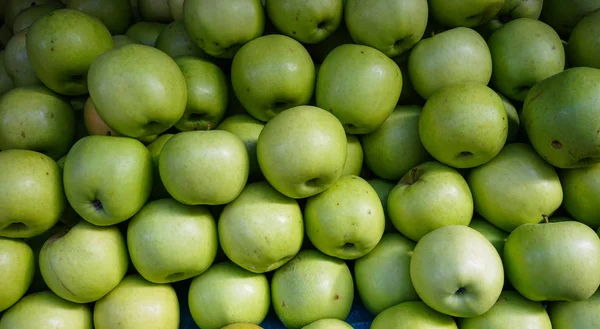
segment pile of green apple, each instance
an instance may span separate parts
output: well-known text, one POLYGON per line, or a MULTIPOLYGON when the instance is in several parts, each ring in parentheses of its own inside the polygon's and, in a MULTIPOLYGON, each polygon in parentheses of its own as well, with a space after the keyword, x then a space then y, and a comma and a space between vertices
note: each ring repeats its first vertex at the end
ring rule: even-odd
POLYGON ((600 324, 600 0, 226 0, 1 0, 0 5, 0 206, 0 329, 178 329, 183 302, 200 329, 258 328, 272 309, 286 328, 327 329, 353 328, 345 320, 358 299, 374 317, 372 329, 599 329, 600 324), (189 282, 188 299, 178 300, 173 284, 189 282))

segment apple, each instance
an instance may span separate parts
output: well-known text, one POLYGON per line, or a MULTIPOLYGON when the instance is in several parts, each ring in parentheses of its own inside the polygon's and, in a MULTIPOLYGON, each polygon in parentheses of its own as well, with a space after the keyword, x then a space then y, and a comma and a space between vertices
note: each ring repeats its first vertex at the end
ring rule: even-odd
POLYGON ((392 223, 390 219, 387 204, 388 197, 391 190, 395 187, 396 183, 378 178, 372 178, 367 181, 375 190, 378 196, 383 207, 386 220, 384 233, 388 233, 393 232, 397 232, 392 223))
POLYGON ((28 294, 21 299, 0 318, 0 329, 12 329, 16 328, 23 329, 58 328, 87 329, 93 329, 92 311, 89 305, 83 304, 78 304, 62 299, 49 290, 28 294))
POLYGON ((117 35, 125 33, 131 22, 132 14, 132 9, 129 0, 105 0, 100 3, 93 0, 67 0, 66 3, 67 8, 79 10, 97 18, 105 25, 112 35, 117 35))
POLYGON ((321 64, 326 56, 334 49, 341 45, 354 43, 354 42, 347 29, 345 22, 344 23, 343 19, 338 28, 334 31, 326 38, 319 42, 314 44, 304 44, 305 48, 308 50, 315 63, 321 64))
POLYGON ((469 225, 473 215, 473 199, 466 181, 461 174, 454 169, 436 161, 427 161, 409 170, 388 194, 387 207, 390 219, 396 229, 405 236, 417 242, 428 233, 441 227, 451 225, 469 225))
POLYGON ((362 147, 359 138, 355 135, 347 134, 347 155, 345 163, 342 172, 342 176, 347 175, 360 175, 362 168, 364 155, 362 147))
POLYGON ((477 217, 473 218, 468 226, 476 230, 485 236, 492 244, 495 248, 499 254, 502 259, 503 255, 504 245, 509 233, 493 225, 487 221, 481 218, 477 217))
POLYGON ((579 20, 579 21, 574 27, 569 36, 566 51, 568 60, 571 66, 585 66, 600 69, 600 59, 592 54, 600 52, 600 42, 598 38, 600 34, 600 9, 597 9, 579 20))
POLYGON ((6 68, 4 62, 4 55, 5 51, 1 49, 0 54, 0 96, 6 93, 12 89, 14 88, 14 84, 10 77, 9 76, 6 68))
POLYGON ((444 26, 451 27, 472 27, 480 25, 487 22, 497 15, 503 7, 505 0, 476 0, 454 1, 450 2, 445 0, 429 0, 429 10, 433 19, 437 22, 444 26))
POLYGON ((266 179, 273 187, 286 196, 297 199, 307 198, 322 192, 331 186, 340 178, 347 155, 347 140, 345 131, 341 123, 333 114, 320 108, 312 106, 298 106, 282 112, 267 122, 260 134, 256 147, 257 157, 260 168, 266 179))
POLYGON ((34 259, 34 254, 30 246, 22 240, 12 239, 0 237, 0 276, 2 279, 0 282, 0 312, 7 310, 25 295, 31 284, 34 276, 36 265, 34 259))
POLYGON ((382 52, 372 47, 354 44, 344 44, 331 51, 324 60, 319 70, 316 83, 316 105, 332 113, 341 121, 347 133, 354 134, 366 134, 372 132, 380 126, 393 111, 398 102, 402 86, 402 78, 400 70, 397 64, 382 52))
POLYGON ((600 164, 596 164, 588 167, 560 170, 559 175, 563 192, 563 201, 562 206, 574 219, 596 229, 600 226, 600 205, 595 197, 600 191, 600 164))
POLYGON ((137 40, 127 35, 114 35, 112 36, 115 47, 113 48, 119 48, 125 45, 136 43, 136 44, 140 44, 141 43, 137 40))
POLYGON ((398 304, 388 308, 375 317, 371 325, 371 329, 387 329, 391 328, 398 329, 457 329, 456 323, 452 317, 438 312, 431 308, 421 301, 411 301, 398 304))
POLYGON ((0 150, 19 149, 34 150, 47 155, 56 160, 68 152, 75 139, 75 114, 69 103, 45 87, 41 86, 32 86, 30 87, 20 87, 13 89, 0 98, 0 150))
POLYGON ((265 24, 265 12, 260 0, 231 0, 227 1, 197 0, 185 0, 183 6, 183 19, 186 27, 193 41, 209 55, 219 58, 233 58, 237 51, 246 43, 263 35, 265 24))
POLYGON ((28 56, 26 48, 27 30, 23 30, 23 31, 16 33, 9 39, 3 52, 3 63, 8 76, 11 80, 15 87, 26 86, 42 85, 42 84, 35 71, 28 56))
POLYGON ((159 167, 159 160, 160 154, 164 145, 169 139, 176 134, 165 133, 157 137, 153 142, 149 143, 146 147, 150 153, 153 165, 153 182, 152 191, 149 200, 156 200, 164 198, 169 198, 171 197, 164 186, 161 180, 158 165, 159 167))
POLYGON ((91 97, 88 97, 84 105, 83 114, 83 121, 89 135, 121 136, 120 134, 113 129, 108 126, 100 117, 92 101, 91 97))
POLYGON ((304 329, 352 329, 353 327, 345 321, 337 319, 321 319, 314 322, 303 327, 301 328, 304 329))
POLYGON ((182 21, 183 19, 183 6, 184 0, 167 0, 169 8, 171 12, 171 16, 173 17, 174 21, 182 21))
POLYGON ((39 18, 53 11, 64 8, 66 6, 62 3, 58 2, 48 2, 48 3, 36 5, 27 8, 21 11, 14 17, 14 21, 11 27, 14 34, 27 29, 39 18))
POLYGON ((76 303, 90 303, 98 300, 115 288, 124 277, 128 269, 129 262, 126 243, 124 237, 116 226, 101 227, 93 225, 85 221, 81 221, 74 226, 49 238, 42 247, 39 256, 39 264, 42 277, 50 289, 61 298, 76 303))
POLYGON ((600 270, 600 239, 594 230, 584 224, 574 221, 563 221, 559 222, 538 224, 524 224, 513 230, 505 242, 503 258, 507 277, 516 290, 529 300, 536 301, 580 301, 590 298, 596 291, 600 285, 600 278, 597 274, 600 270))
POLYGON ((63 190, 62 177, 62 171, 56 162, 51 158, 41 153, 28 150, 5 150, 0 153, 0 178, 3 188, 3 192, 0 196, 0 237, 19 238, 28 238, 41 234, 55 225, 59 220, 66 206, 66 201, 63 190))
POLYGON ((220 329, 262 329, 264 328, 260 326, 255 324, 245 323, 233 323, 235 324, 230 324, 223 327, 220 329))
POLYGON ((169 5, 167 0, 138 0, 138 8, 141 18, 147 21, 151 21, 165 23, 169 23, 173 21, 173 19, 169 5))
POLYGON ((352 276, 347 264, 342 260, 328 256, 316 250, 304 249, 289 262, 275 271, 271 281, 272 304, 279 320, 288 328, 300 328, 321 319, 337 319, 342 320, 349 316, 354 297, 354 286, 352 276))
POLYGON ((585 300, 581 301, 568 302, 564 301, 550 303, 548 307, 548 312, 554 329, 593 329, 600 326, 600 315, 598 311, 600 304, 600 290, 597 290, 591 297, 585 300))
POLYGON ((266 318, 270 304, 270 290, 269 283, 265 275, 247 271, 229 261, 213 264, 207 271, 193 279, 190 286, 188 296, 189 308, 194 321, 201 329, 219 329, 227 325, 235 323, 244 323, 259 324, 266 318))
POLYGON ((560 0, 544 0, 543 8, 542 10, 540 19, 554 28, 559 34, 567 39, 569 35, 580 20, 586 15, 599 8, 600 8, 600 3, 596 0, 575 0, 567 2, 560 0))
POLYGON ((482 328, 493 329, 502 329, 506 328, 517 329, 526 329, 530 328, 541 329, 552 329, 553 327, 547 312, 541 303, 528 300, 517 292, 508 290, 504 290, 501 294, 498 300, 490 310, 482 315, 470 318, 458 319, 459 329, 478 329, 482 328))
POLYGON ((332 34, 340 25, 343 19, 344 11, 344 0, 295 0, 289 1, 269 0, 265 2, 265 8, 269 19, 278 31, 303 43, 310 44, 315 44, 321 42, 332 34))
POLYGON ((37 6, 58 2, 55 0, 38 0, 34 1, 28 0, 6 0, 2 2, 2 11, 4 14, 2 18, 4 22, 8 27, 12 27, 14 23, 16 16, 23 11, 33 6, 37 6))
POLYGON ((511 143, 516 142, 517 138, 518 138, 520 125, 520 120, 519 113, 512 102, 512 101, 502 94, 498 93, 504 104, 507 116, 508 124, 507 140, 506 138, 507 143, 511 143))
POLYGON ((560 168, 575 168, 588 166, 600 162, 600 135, 597 130, 600 125, 600 118, 597 114, 596 106, 600 101, 600 69, 585 67, 575 67, 560 72, 536 84, 529 92, 524 102, 522 113, 522 122, 528 137, 537 153, 553 166, 560 168))
POLYGON ((509 17, 510 19, 525 18, 539 19, 544 4, 544 0, 505 0, 502 8, 499 13, 499 16, 504 18, 509 17))
POLYGON ((175 59, 180 56, 188 56, 207 57, 203 50, 196 45, 191 39, 183 21, 179 20, 173 22, 168 25, 161 31, 156 40, 155 45, 156 48, 166 53, 170 56, 175 59))
POLYGON ((165 53, 155 48, 139 44, 130 44, 107 52, 100 56, 91 66, 88 75, 90 96, 101 118, 112 128, 123 135, 131 137, 140 137, 160 134, 168 129, 178 122, 184 113, 188 97, 185 77, 175 61, 165 53))
POLYGON ((142 44, 147 46, 154 47, 158 38, 161 33, 168 25, 164 23, 154 22, 140 21, 129 26, 124 34, 136 40, 142 44))
POLYGON ((475 211, 485 219, 495 226, 509 232, 521 225, 527 223, 537 223, 553 214, 559 207, 563 200, 563 193, 560 181, 555 169, 541 158, 530 145, 521 143, 513 143, 506 145, 496 157, 487 163, 471 170, 467 176, 467 180, 473 196, 475 211))
POLYGON ((234 92, 241 104, 249 114, 262 121, 266 122, 283 111, 296 106, 308 104, 313 95, 315 83, 315 73, 314 64, 307 50, 296 40, 280 34, 264 35, 251 41, 240 48, 233 59, 231 67, 231 81, 234 92))

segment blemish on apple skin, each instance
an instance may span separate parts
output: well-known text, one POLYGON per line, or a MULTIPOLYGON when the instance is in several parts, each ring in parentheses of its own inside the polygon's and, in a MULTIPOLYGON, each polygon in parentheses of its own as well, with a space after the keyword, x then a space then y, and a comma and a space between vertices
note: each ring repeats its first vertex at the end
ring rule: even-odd
POLYGON ((22 130, 20 134, 22 138, 25 138, 26 137, 24 132, 22 130))
POLYGON ((544 93, 542 92, 540 92, 538 93, 531 98, 530 101, 533 101, 539 97, 544 93))
POLYGON ((552 147, 555 149, 561 149, 563 146, 561 142, 557 140, 553 140, 551 143, 552 147))
POLYGON ((282 301, 282 305, 280 306, 285 307, 286 307, 285 301, 282 301))
POLYGON ((335 295, 334 298, 334 300, 339 300, 341 297, 339 295, 335 295))

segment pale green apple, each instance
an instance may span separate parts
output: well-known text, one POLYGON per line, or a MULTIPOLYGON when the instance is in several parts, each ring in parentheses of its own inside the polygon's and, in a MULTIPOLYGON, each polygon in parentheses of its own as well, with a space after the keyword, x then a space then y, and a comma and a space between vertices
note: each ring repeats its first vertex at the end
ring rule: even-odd
POLYGON ((228 104, 228 83, 227 78, 224 73, 217 65, 206 59, 189 56, 183 56, 175 59, 175 61, 183 73, 186 80, 187 90, 187 98, 186 109, 181 119, 174 125, 179 131, 206 130, 214 129, 224 117, 228 104))
POLYGON ((344 321, 339 319, 322 319, 315 321, 301 328, 304 329, 350 329, 354 328, 351 325, 344 321))
POLYGON ((147 21, 166 23, 170 23, 174 20, 172 16, 170 8, 167 0, 138 0, 138 10, 141 18, 147 21))
POLYGON ((50 289, 61 298, 77 303, 90 303, 98 300, 115 288, 123 278, 128 270, 129 262, 126 243, 124 238, 118 227, 114 226, 102 227, 93 225, 85 221, 81 221, 72 228, 59 233, 48 239, 41 249, 39 256, 39 264, 42 277, 50 289))
POLYGON ((477 217, 473 218, 468 226, 476 230, 485 236, 492 244, 495 248, 499 254, 502 259, 503 255, 504 245, 509 233, 493 225, 489 222, 481 218, 477 217))
POLYGON ((342 22, 344 13, 344 0, 293 0, 289 1, 269 0, 265 2, 266 12, 270 20, 278 31, 303 43, 314 44, 321 42, 333 33, 339 27, 342 22))
POLYGON ((446 86, 464 83, 478 83, 487 85, 492 75, 492 59, 490 50, 484 38, 474 30, 466 27, 458 27, 436 34, 431 37, 423 39, 411 50, 408 61, 408 73, 413 86, 420 96, 427 99, 440 89, 446 86))
POLYGON ((28 56, 26 48, 27 30, 23 30, 23 31, 16 33, 9 39, 3 52, 3 61, 6 72, 8 76, 16 87, 38 85, 43 85, 35 71, 28 56))
POLYGON ((541 303, 532 301, 527 299, 515 291, 505 290, 500 295, 499 299, 490 310, 482 315, 470 318, 458 319, 458 329, 479 329, 483 328, 490 329, 503 329, 507 328, 516 329, 528 329, 532 328, 539 329, 554 329, 547 312, 541 303))
POLYGON ((0 152, 0 181, 3 187, 0 196, 0 236, 14 238, 28 238, 41 234, 55 225, 59 220, 66 206, 66 200, 64 194, 62 180, 62 171, 56 162, 51 158, 39 152, 15 149, 0 152))
POLYGON ((396 106, 395 110, 390 115, 379 128, 369 134, 362 135, 360 139, 364 152, 364 160, 368 168, 376 175, 380 178, 397 181, 413 167, 432 159, 427 151, 422 144, 419 135, 419 120, 421 113, 422 107, 417 105, 409 105, 407 106, 396 106))
POLYGON ((596 164, 591 166, 573 169, 566 169, 559 172, 559 175, 563 192, 563 201, 562 206, 573 218, 595 229, 600 228, 600 205, 595 197, 600 194, 600 164, 596 164))
POLYGON ((53 11, 35 21, 27 31, 26 45, 28 58, 40 80, 50 89, 60 94, 69 95, 82 95, 88 93, 88 82, 87 75, 92 63, 98 56, 107 51, 114 48, 114 44, 110 32, 100 20, 79 10, 67 8, 53 11), (78 26, 74 30, 72 26, 78 26))
POLYGON ((5 50, 1 50, 0 53, 0 96, 6 93, 12 89, 14 88, 14 84, 10 77, 9 78, 8 72, 5 65, 4 56, 5 50))
POLYGON ((429 9, 427 0, 382 0, 374 2, 362 0, 347 0, 345 4, 344 15, 346 25, 355 43, 370 46, 379 50, 388 56, 393 57, 408 51, 423 37, 428 20, 429 9))
POLYGON ((28 29, 37 19, 53 11, 64 8, 66 6, 59 2, 47 2, 49 3, 32 6, 23 10, 16 15, 13 22, 12 29, 13 33, 17 33, 24 30, 28 29))
POLYGON ((398 102, 402 86, 402 76, 398 65, 391 59, 379 50, 368 46, 353 44, 344 44, 332 50, 324 60, 319 70, 316 83, 316 105, 332 113, 341 121, 347 133, 354 134, 364 134, 372 132, 380 126, 393 111, 398 102))
POLYGON ((474 27, 487 22, 497 15, 503 7, 505 0, 466 0, 458 1, 436 0, 428 0, 429 8, 432 18, 443 26, 452 27, 474 27))
POLYGON ((472 218, 474 206, 472 196, 466 181, 461 174, 454 169, 436 161, 427 161, 409 170, 389 193, 387 204, 389 216, 395 228, 401 233, 414 241, 418 241, 426 234, 441 227, 451 225, 459 225, 468 226, 472 218))
POLYGON ((23 329, 59 328, 80 329, 93 329, 92 311, 89 305, 70 302, 59 297, 52 292, 47 290, 42 292, 32 293, 27 295, 17 302, 13 307, 6 311, 0 319, 0 329, 14 329, 16 328, 23 329))
POLYGON ((208 131, 191 131, 179 133, 172 137, 164 144, 159 157, 159 171, 162 182, 171 196, 181 203, 189 205, 217 205, 226 204, 234 200, 242 191, 247 181, 249 173, 249 160, 247 150, 242 140, 232 133, 222 130, 212 130, 208 131))
POLYGON ((129 26, 125 33, 125 35, 129 36, 134 39, 138 41, 142 44, 149 46, 154 47, 158 38, 161 33, 168 25, 164 23, 154 22, 142 21, 133 24, 129 26))
POLYGON ((599 8, 600 8, 600 3, 596 0, 573 0, 569 1, 557 0, 544 0, 543 6, 540 19, 554 28, 560 35, 566 39, 568 39, 569 35, 580 20, 586 15, 599 8))
POLYGON ((516 141, 518 137, 520 125, 520 119, 519 114, 517 110, 511 100, 502 94, 498 93, 504 104, 504 107, 506 111, 507 117, 508 122, 507 143, 511 143, 516 141))
POLYGON ((169 198, 170 196, 161 180, 158 166, 159 164, 159 159, 161 151, 164 145, 169 139, 175 135, 175 134, 166 133, 159 136, 152 142, 146 146, 151 155, 153 166, 153 182, 152 191, 149 200, 155 200, 165 198, 169 198))
POLYGON ((183 21, 179 20, 171 23, 164 28, 158 36, 155 43, 156 48, 163 51, 174 59, 180 56, 191 56, 204 57, 206 56, 203 50, 196 45, 191 39, 183 21))
POLYGON ((188 97, 185 77, 175 61, 165 53, 155 48, 139 44, 130 44, 107 52, 100 56, 91 66, 88 74, 90 96, 101 118, 112 128, 123 135, 136 138, 146 136, 159 134, 167 130, 180 120, 184 113, 188 97))
POLYGON ((220 329, 262 329, 264 328, 260 326, 255 324, 245 323, 233 323, 235 324, 230 324, 223 327, 220 329))
POLYGON ((233 59, 231 67, 231 81, 234 92, 244 109, 254 117, 262 121, 266 122, 283 111, 293 107, 308 104, 313 95, 315 84, 315 71, 314 64, 308 52, 301 43, 292 38, 280 34, 264 35, 251 41, 240 48, 233 59))
POLYGON ((182 21, 184 16, 183 12, 183 8, 184 0, 167 0, 169 8, 171 12, 171 16, 173 17, 174 21, 182 21))
POLYGON ((229 261, 213 264, 206 272, 192 279, 188 294, 189 310, 196 325, 203 329, 220 329, 228 324, 241 323, 259 324, 266 318, 271 301, 269 283, 265 275, 249 272, 229 261))
POLYGON ((193 41, 209 55, 219 58, 233 58, 237 51, 246 43, 263 35, 265 24, 265 11, 260 0, 233 0, 225 1, 203 0, 185 0, 183 6, 183 18, 186 27, 193 41))
POLYGON ((271 282, 272 303, 276 314, 280 321, 288 328, 300 328, 320 319, 326 318, 343 320, 347 318, 350 312, 354 297, 354 285, 352 276, 347 264, 342 260, 328 256, 316 250, 301 250, 296 257, 274 272, 271 282))
POLYGON ((393 225, 390 219, 387 204, 388 197, 391 190, 395 187, 396 183, 391 181, 378 178, 374 178, 367 181, 375 190, 383 206, 384 212, 386 218, 385 229, 384 233, 397 233, 397 231, 393 225))
POLYGON ((345 163, 342 172, 342 176, 347 175, 360 175, 362 169, 364 154, 360 141, 356 135, 347 134, 347 155, 345 163))
POLYGON ((397 233, 387 233, 382 238, 378 245, 369 253, 354 262, 354 276, 358 294, 363 304, 371 314, 376 315, 388 308, 403 302, 420 300, 413 286, 410 276, 410 261, 416 243, 397 233))
POLYGON ((474 317, 485 313, 492 308, 499 297, 504 283, 504 270, 501 258, 492 244, 484 235, 469 227, 460 225, 449 225, 437 229, 429 233, 417 242, 410 264, 411 279, 417 293, 426 304, 439 312, 455 317, 474 317))
POLYGON ((388 329, 392 328, 397 329, 457 329, 457 325, 452 317, 438 312, 431 308, 421 301, 410 301, 401 303, 390 307, 377 315, 374 319, 371 325, 371 329, 388 329))
POLYGON ((539 155, 552 165, 559 168, 575 168, 588 166, 600 162, 600 136, 598 132, 600 125, 600 118, 595 110, 600 102, 600 69, 585 67, 576 67, 565 70, 538 83, 531 89, 524 102, 522 113, 522 123, 532 145, 539 155))
POLYGON ((502 8, 499 13, 500 16, 505 18, 508 17, 511 19, 524 18, 528 18, 537 19, 540 17, 544 2, 544 0, 504 0, 504 4, 502 8))
POLYGON ((218 243, 217 236, 217 226, 214 218, 206 207, 184 205, 171 198, 164 198, 147 203, 130 221, 127 227, 127 244, 132 263, 140 275, 145 279, 154 283, 169 283, 185 280, 201 274, 209 268, 216 256, 218 243))
POLYGON ((598 37, 600 34, 600 8, 582 18, 573 29, 569 37, 566 49, 567 58, 571 66, 585 66, 600 69, 600 58, 596 54, 600 53, 600 38, 598 37))
MULTIPOLYGON (((34 276, 36 266, 34 258, 34 253, 29 245, 25 242, 21 240, 0 237, 0 276, 3 280, 0 280, 0 313, 8 309, 24 296, 31 284, 34 276)), ((0 320, 0 327, 2 326, 0 320)))
MULTIPOLYGON (((35 272, 33 276, 33 279, 27 291, 27 294, 43 291, 49 289, 43 278, 39 265, 39 255, 42 247, 47 240, 58 233, 63 232, 67 229, 67 225, 64 224, 65 216, 63 216, 59 222, 50 229, 43 233, 30 238, 25 239, 25 242, 29 245, 33 252, 34 262, 34 268, 35 272)), ((73 226, 82 219, 73 217, 71 218, 72 222, 68 222, 68 225, 73 226)), ((65 210, 65 214, 70 213, 72 209, 65 210)))
POLYGON ((112 35, 117 35, 125 33, 131 22, 132 14, 129 0, 104 0, 100 2, 92 0, 67 0, 67 8, 76 9, 95 17, 99 19, 108 29, 112 35))
POLYGON ((525 223, 538 223, 555 212, 561 204, 563 199, 563 193, 560 181, 555 169, 541 158, 528 144, 518 143, 514 143, 506 145, 498 155, 489 162, 470 171, 467 180, 472 193, 476 212, 492 224, 508 232, 525 223))
POLYGON ((550 303, 548 307, 548 312, 554 329, 594 329, 600 327, 600 314, 598 310, 600 306, 600 290, 598 290, 589 298, 582 301, 566 302, 566 301, 550 303))
POLYGON ((112 36, 115 48, 119 48, 125 45, 132 44, 137 44, 141 43, 137 40, 127 35, 114 35, 112 36))
POLYGON ((15 21, 17 15, 23 11, 31 7, 36 6, 44 5, 50 3, 60 3, 56 0, 34 0, 36 1, 28 0, 6 0, 2 2, 2 12, 4 13, 3 18, 4 23, 11 29, 15 21))

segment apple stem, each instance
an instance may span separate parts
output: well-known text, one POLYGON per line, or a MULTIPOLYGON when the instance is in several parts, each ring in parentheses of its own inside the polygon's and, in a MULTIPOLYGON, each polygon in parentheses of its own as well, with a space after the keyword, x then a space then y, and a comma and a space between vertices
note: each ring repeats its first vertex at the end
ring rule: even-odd
POLYGON ((549 223, 549 216, 546 214, 542 214, 543 220, 544 218, 545 223, 549 223))

